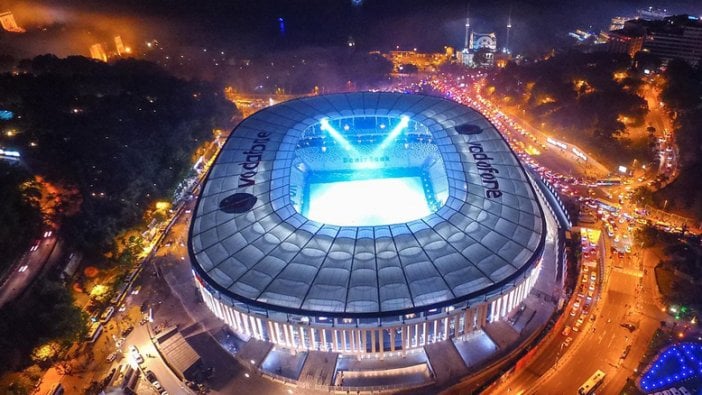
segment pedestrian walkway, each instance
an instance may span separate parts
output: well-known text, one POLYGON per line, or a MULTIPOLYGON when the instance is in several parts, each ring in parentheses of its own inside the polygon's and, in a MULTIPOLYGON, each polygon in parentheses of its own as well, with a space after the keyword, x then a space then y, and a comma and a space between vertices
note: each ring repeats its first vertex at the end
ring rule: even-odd
POLYGON ((486 325, 483 329, 487 335, 500 350, 507 349, 509 345, 514 344, 519 338, 519 334, 507 321, 495 321, 486 325))
POLYGON ((273 348, 264 359, 260 366, 263 371, 269 373, 284 377, 293 380, 298 380, 308 353, 304 352, 291 353, 290 351, 273 348))
POLYGON ((470 370, 474 370, 485 362, 491 358, 493 358, 498 350, 497 346, 483 330, 477 331, 464 340, 456 342, 454 344, 465 364, 470 370))
POLYGON ((393 369, 416 365, 428 362, 427 356, 423 349, 416 352, 410 352, 400 358, 395 357, 383 359, 369 358, 362 358, 360 359, 354 356, 339 356, 337 364, 337 369, 342 370, 372 370, 393 369))
POLYGON ((333 385, 338 355, 338 353, 315 351, 310 351, 302 369, 299 379, 299 384, 304 387, 314 388, 320 386, 328 387, 333 385))
POLYGON ((393 369, 389 369, 377 371, 338 371, 336 379, 336 385, 344 387, 385 387, 389 388, 396 387, 403 385, 409 387, 430 383, 432 380, 432 375, 426 363, 422 363, 416 365, 393 369))
POLYGON ((469 372, 463 359, 454 345, 453 341, 449 340, 431 344, 424 347, 426 353, 437 382, 441 384, 456 380, 466 375, 469 372))

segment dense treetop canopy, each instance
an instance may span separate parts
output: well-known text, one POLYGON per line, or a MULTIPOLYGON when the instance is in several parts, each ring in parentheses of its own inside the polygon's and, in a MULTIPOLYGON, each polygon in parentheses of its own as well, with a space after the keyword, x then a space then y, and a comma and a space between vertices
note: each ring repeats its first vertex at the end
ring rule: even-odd
POLYGON ((79 246, 97 251, 106 248, 118 231, 139 221, 146 205, 157 198, 169 198, 171 191, 187 172, 195 148, 211 137, 213 128, 229 128, 236 109, 213 84, 175 78, 153 63, 129 59, 108 64, 76 56, 60 59, 51 54, 20 62, 20 73, 0 75, 0 105, 18 115, 7 125, 21 132, 10 142, 18 147, 34 172, 45 175, 49 180, 78 189, 80 209, 78 214, 65 219, 63 228, 69 240, 79 246))

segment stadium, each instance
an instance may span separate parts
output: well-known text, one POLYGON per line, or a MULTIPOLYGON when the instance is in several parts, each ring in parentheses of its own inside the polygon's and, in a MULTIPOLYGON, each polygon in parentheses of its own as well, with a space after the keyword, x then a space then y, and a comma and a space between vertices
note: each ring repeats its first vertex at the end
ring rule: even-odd
POLYGON ((372 356, 407 352, 435 342, 467 336, 488 323, 503 319, 528 296, 539 274, 547 230, 543 209, 527 173, 496 128, 476 110, 442 98, 412 94, 359 92, 308 97, 285 102, 254 113, 235 128, 215 161, 203 185, 191 224, 189 246, 196 283, 208 308, 244 339, 255 338, 290 350, 314 350, 372 356))

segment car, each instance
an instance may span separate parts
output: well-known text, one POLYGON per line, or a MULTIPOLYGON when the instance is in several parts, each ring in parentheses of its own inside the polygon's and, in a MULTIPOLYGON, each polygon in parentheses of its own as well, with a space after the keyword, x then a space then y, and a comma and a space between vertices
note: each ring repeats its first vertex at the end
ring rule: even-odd
POLYGON ((595 288, 595 284, 593 283, 591 283, 588 289, 590 289, 588 290, 594 292, 595 288))
POLYGON ((46 232, 45 230, 43 237, 46 238, 51 237, 53 232, 51 230, 47 230, 46 232))
POLYGON ((40 245, 40 242, 38 241, 37 240, 31 248, 30 247, 30 252, 32 252, 37 251, 40 245))
POLYGON ((571 337, 567 337, 563 344, 565 348, 566 347, 567 347, 572 344, 573 340, 573 338, 571 337))
POLYGON ((131 294, 134 295, 138 295, 141 289, 141 285, 140 285, 136 287, 132 290, 131 294))
POLYGON ((631 332, 635 331, 636 330, 636 326, 632 324, 628 323, 623 323, 619 325, 625 328, 631 332))
POLYGON ((130 353, 135 362, 136 362, 139 364, 145 363, 143 358, 136 347, 137 346, 132 345, 129 347, 130 353))
POLYGON ((573 332, 578 332, 579 330, 580 329, 576 326, 573 326, 572 328, 573 332))
POLYGON ((155 375, 151 370, 147 369, 144 372, 145 376, 149 382, 153 384, 158 382, 158 381, 155 375))
POLYGON ((121 332, 121 336, 123 337, 127 337, 133 330, 135 328, 131 325, 130 325, 121 332))
POLYGON ((18 272, 24 272, 28 269, 28 265, 22 265, 18 270, 18 272))
POLYGON ((590 276, 590 280, 593 282, 596 281, 597 277, 596 273, 593 271, 590 276))
POLYGON ((576 321, 575 327, 580 327, 584 322, 584 320, 582 316, 576 321))
POLYGON ((576 310, 580 308, 581 302, 579 298, 573 305, 573 309, 576 310))
POLYGON ((627 245, 625 248, 626 253, 631 253, 631 246, 627 245))
POLYGON ((108 355, 106 359, 108 362, 112 362, 116 359, 117 355, 117 351, 113 351, 112 353, 108 355))
POLYGON ((157 381, 155 381, 151 384, 159 391, 159 394, 163 388, 161 384, 157 381))

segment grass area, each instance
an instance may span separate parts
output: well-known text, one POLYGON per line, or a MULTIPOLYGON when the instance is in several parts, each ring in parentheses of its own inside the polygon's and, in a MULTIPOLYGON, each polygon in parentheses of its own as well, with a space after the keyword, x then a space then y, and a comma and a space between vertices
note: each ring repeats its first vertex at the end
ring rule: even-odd
POLYGON ((694 309, 698 309, 700 305, 700 300, 699 285, 680 277, 675 274, 672 267, 668 264, 662 264, 655 267, 656 278, 658 286, 665 303, 669 305, 677 305, 690 307, 694 309))
POLYGON ((675 285, 675 275, 673 271, 664 267, 663 265, 657 265, 655 268, 656 281, 659 289, 664 298, 668 299, 673 292, 675 285))

